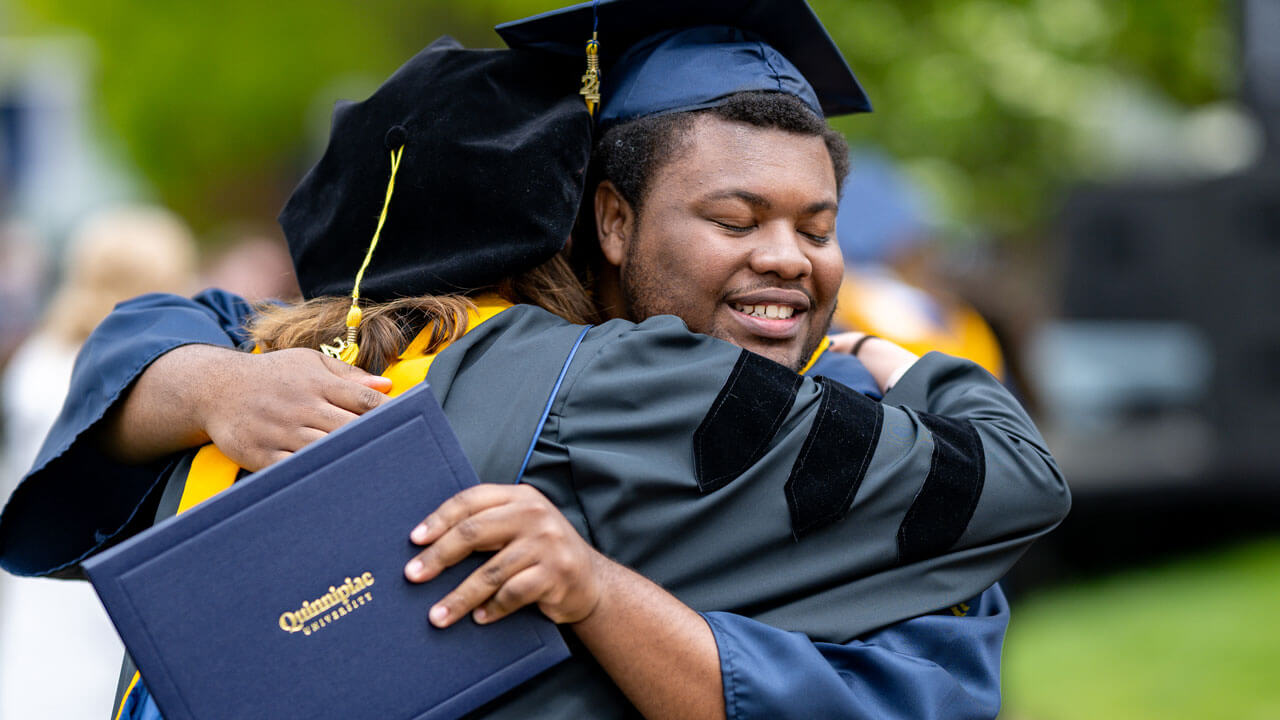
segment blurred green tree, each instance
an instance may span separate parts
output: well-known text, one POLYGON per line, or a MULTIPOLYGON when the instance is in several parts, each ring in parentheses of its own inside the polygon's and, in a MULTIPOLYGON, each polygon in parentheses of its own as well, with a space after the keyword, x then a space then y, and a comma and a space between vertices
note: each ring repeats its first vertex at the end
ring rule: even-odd
MULTIPOLYGON (((1025 234, 1044 218, 1050 193, 1067 181, 1090 175, 1103 160, 1088 141, 1099 99, 1125 83, 1146 87, 1188 107, 1230 95, 1234 74, 1232 20, 1227 0, 1178 0, 1153 4, 1138 0, 812 0, 870 94, 878 111, 870 116, 839 119, 835 124, 855 141, 882 145, 940 193, 952 214, 1009 236, 1025 234)), ((411 54, 439 34, 448 33, 473 46, 498 45, 492 24, 557 7, 555 0, 437 0, 415 3, 369 0, 170 2, 155 0, 12 0, 27 32, 78 31, 94 39, 99 52, 97 107, 160 198, 204 229, 227 219, 269 219, 315 153, 313 124, 339 96, 361 97, 411 54)))

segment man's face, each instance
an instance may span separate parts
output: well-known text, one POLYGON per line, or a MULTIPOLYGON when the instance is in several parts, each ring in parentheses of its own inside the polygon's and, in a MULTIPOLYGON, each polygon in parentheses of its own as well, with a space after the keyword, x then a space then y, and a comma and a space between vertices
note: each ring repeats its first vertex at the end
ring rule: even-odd
POLYGON ((635 321, 661 313, 681 316, 692 330, 726 340, 795 369, 801 368, 821 341, 829 325, 843 271, 842 258, 835 236, 838 196, 833 166, 824 139, 705 117, 698 118, 674 159, 655 173, 638 216, 626 233, 619 266, 620 290, 627 315, 635 321))

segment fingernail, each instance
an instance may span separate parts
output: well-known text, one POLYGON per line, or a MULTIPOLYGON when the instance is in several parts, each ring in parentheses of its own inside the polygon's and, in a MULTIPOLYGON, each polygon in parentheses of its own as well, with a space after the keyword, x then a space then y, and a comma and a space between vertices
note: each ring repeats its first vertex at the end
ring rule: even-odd
POLYGON ((411 532, 411 541, 417 544, 424 544, 426 541, 428 531, 426 525, 422 524, 414 528, 411 532))
POLYGON ((482 623, 486 622, 488 618, 488 613, 482 608, 480 608, 475 610, 473 614, 474 620, 478 623, 482 623))
POLYGON ((406 565, 406 575, 416 576, 423 570, 424 566, 420 560, 414 559, 406 565))
POLYGON ((442 628, 448 617, 448 609, 442 605, 436 605, 430 610, 429 617, 430 621, 435 625, 442 628))

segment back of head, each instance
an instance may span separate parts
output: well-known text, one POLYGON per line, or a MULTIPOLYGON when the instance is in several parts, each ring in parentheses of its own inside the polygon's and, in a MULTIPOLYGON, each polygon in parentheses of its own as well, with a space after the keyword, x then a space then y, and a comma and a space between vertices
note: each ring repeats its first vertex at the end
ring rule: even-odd
POLYGON ((574 63, 563 57, 533 51, 464 49, 450 38, 441 38, 410 60, 365 101, 336 106, 328 148, 289 199, 279 218, 306 304, 265 311, 250 331, 264 348, 340 346, 339 356, 367 369, 379 369, 395 358, 420 329, 432 327, 430 350, 466 331, 466 296, 493 290, 513 302, 531 302, 576 322, 591 314, 590 300, 559 253, 568 241, 582 193, 591 144, 591 118, 576 93, 574 63), (347 309, 365 303, 360 312, 347 309))
POLYGON ((493 285, 545 263, 566 244, 582 191, 590 148, 591 119, 575 91, 573 64, 565 58, 531 51, 466 49, 444 37, 417 54, 362 103, 341 103, 335 110, 329 146, 287 202, 280 218, 304 298, 349 295, 382 216, 379 238, 360 281, 359 296, 371 300, 468 291, 493 285))

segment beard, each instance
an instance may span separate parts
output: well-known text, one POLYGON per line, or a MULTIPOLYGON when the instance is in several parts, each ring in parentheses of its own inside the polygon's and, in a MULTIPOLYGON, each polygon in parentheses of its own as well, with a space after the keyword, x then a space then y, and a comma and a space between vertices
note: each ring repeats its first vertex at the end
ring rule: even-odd
MULTIPOLYGON (((682 301, 687 290, 671 280, 677 273, 668 272, 650 257, 638 254, 635 241, 627 247, 626 260, 619 274, 619 286, 626 318, 636 323, 657 315, 674 315, 681 318, 691 331, 715 337, 761 355, 798 372, 804 367, 821 344, 830 326, 835 310, 834 303, 821 322, 812 323, 796 357, 780 357, 764 348, 744 347, 729 331, 716 321, 716 308, 724 303, 722 299, 707 307, 700 307, 696 300, 682 301)), ((811 296, 810 313, 817 311, 811 296)), ((786 286, 762 284, 769 287, 786 286)))

